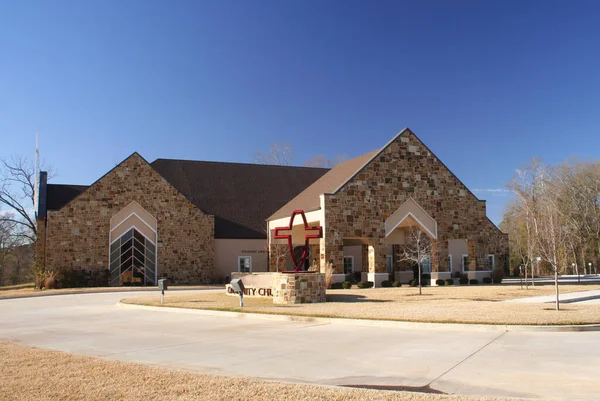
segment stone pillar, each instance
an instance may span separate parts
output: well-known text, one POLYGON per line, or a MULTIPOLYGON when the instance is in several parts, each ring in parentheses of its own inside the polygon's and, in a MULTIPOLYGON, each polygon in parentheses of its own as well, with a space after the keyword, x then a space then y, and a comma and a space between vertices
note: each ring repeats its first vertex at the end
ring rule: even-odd
POLYGON ((432 273, 444 273, 449 272, 449 263, 448 258, 449 254, 448 247, 448 241, 439 239, 431 241, 432 267, 432 273))
POLYGON ((386 253, 385 239, 375 239, 372 245, 368 245, 368 258, 369 268, 367 278, 374 283, 374 287, 380 287, 382 281, 388 280, 389 276, 387 272, 386 253))
POLYGON ((369 245, 365 244, 364 243, 361 247, 362 267, 361 271, 364 273, 368 273, 369 271, 369 245))
POLYGON ((485 256, 482 251, 482 247, 480 243, 475 239, 468 239, 467 242, 468 249, 469 271, 472 272, 486 270, 485 261, 485 256))
POLYGON ((398 270, 399 270, 398 255, 400 251, 400 249, 399 245, 395 244, 393 244, 392 247, 392 268, 394 272, 398 270))
POLYGON ((41 269, 45 269, 46 263, 45 264, 46 254, 46 219, 43 217, 37 217, 37 239, 36 244, 35 264, 36 268, 41 269))
POLYGON ((339 234, 330 231, 325 233, 320 241, 320 266, 321 272, 325 272, 327 263, 331 263, 334 270, 334 274, 343 274, 343 242, 339 234))
POLYGON ((309 269, 313 270, 320 271, 320 243, 309 243, 310 255, 309 265, 309 269))

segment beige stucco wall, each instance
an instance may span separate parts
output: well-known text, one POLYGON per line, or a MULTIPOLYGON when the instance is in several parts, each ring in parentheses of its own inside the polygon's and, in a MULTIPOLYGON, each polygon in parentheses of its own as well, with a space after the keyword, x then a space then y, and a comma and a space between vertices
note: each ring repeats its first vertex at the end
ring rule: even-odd
POLYGON ((217 279, 229 276, 234 272, 238 272, 238 256, 252 256, 252 272, 264 272, 268 271, 267 239, 215 239, 215 272, 217 279))
POLYGON ((463 239, 452 239, 448 241, 448 247, 449 255, 452 255, 452 270, 455 271, 462 272, 462 254, 468 254, 468 250, 467 241, 463 239))

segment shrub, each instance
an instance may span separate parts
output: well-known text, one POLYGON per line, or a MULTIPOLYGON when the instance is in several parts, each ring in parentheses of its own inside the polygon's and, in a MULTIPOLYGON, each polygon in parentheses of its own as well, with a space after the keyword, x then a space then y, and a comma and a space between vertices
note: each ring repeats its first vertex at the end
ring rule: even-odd
POLYGON ((461 277, 459 280, 459 284, 464 285, 468 284, 469 283, 469 279, 466 277, 461 277))
POLYGON ((504 277, 504 270, 502 269, 494 269, 492 273, 492 277, 493 283, 498 284, 500 284, 502 281, 504 277))
POLYGON ((369 286, 367 282, 361 281, 357 283, 358 288, 364 289, 365 288, 369 288, 369 286))
POLYGON ((476 279, 472 279, 468 282, 472 285, 476 285, 479 284, 479 281, 476 279))
POLYGON ((350 289, 352 286, 352 282, 348 281, 344 281, 342 284, 342 287, 345 289, 350 289))
POLYGON ((367 284, 367 288, 373 288, 374 286, 374 282, 370 281, 368 281, 367 284))
POLYGON ((446 279, 445 281, 445 285, 453 285, 454 283, 453 279, 446 279))
POLYGON ((492 283, 492 278, 490 277, 484 277, 482 280, 482 281, 484 284, 488 284, 492 283))
POLYGON ((461 272, 457 271, 453 271, 451 277, 452 275, 452 279, 453 278, 459 279, 461 276, 462 275, 461 272))
POLYGON ((437 279, 436 281, 436 285, 441 286, 445 285, 445 281, 442 279, 437 279))
POLYGON ((385 280, 381 282, 381 286, 387 288, 392 286, 392 283, 389 281, 387 280, 385 280))
POLYGON ((413 279, 409 281, 409 285, 410 287, 414 287, 418 286, 418 283, 416 279, 413 279))
POLYGON ((335 283, 331 283, 330 288, 331 289, 343 289, 343 283, 341 282, 333 282, 335 283))
POLYGON ((399 281, 394 281, 392 285, 394 286, 392 287, 401 287, 402 285, 403 284, 399 281))

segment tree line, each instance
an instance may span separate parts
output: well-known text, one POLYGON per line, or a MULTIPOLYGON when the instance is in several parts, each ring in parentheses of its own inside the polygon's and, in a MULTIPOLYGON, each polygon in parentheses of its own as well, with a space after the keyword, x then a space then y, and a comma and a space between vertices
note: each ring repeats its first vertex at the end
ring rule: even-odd
POLYGON ((530 277, 550 273, 555 275, 555 284, 558 285, 558 275, 567 274, 596 273, 598 257, 600 253, 600 163, 573 160, 554 165, 544 164, 541 159, 532 159, 529 164, 518 169, 512 180, 507 184, 507 188, 516 195, 516 199, 507 206, 500 228, 509 234, 511 254, 511 266, 515 271, 520 267, 523 274, 530 277))

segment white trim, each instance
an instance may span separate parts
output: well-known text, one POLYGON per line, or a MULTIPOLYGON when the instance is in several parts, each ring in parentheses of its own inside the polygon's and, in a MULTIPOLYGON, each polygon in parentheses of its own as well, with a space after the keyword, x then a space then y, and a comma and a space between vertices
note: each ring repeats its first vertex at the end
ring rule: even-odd
POLYGON ((242 273, 241 269, 240 268, 240 262, 242 258, 249 258, 249 272, 252 272, 252 256, 246 255, 242 255, 244 256, 238 256, 238 262, 237 269, 238 273, 242 273))
POLYGON ((452 273, 453 271, 453 261, 452 254, 447 255, 449 256, 449 272, 452 273))
POLYGON ((351 272, 350 273, 346 273, 344 268, 344 274, 352 274, 354 271, 354 266, 355 268, 354 261, 354 256, 350 255, 346 256, 343 256, 344 267, 345 267, 345 263, 344 259, 348 258, 351 259, 351 264, 352 264, 351 268, 351 272))
POLYGON ((146 225, 154 232, 156 232, 156 229, 155 229, 149 224, 139 215, 138 215, 135 211, 131 213, 117 224, 110 230, 111 233, 128 219, 132 216, 134 215, 146 225))
POLYGON ((492 264, 491 269, 487 270, 488 271, 493 271, 495 267, 495 254, 486 254, 486 259, 489 259, 490 255, 492 258, 492 264))
MULTIPOLYGON (((122 234, 122 235, 115 239, 110 242, 109 247, 115 242, 122 237, 128 232, 129 232, 131 228, 135 228, 137 232, 141 234, 142 235, 154 245, 157 247, 157 243, 156 243, 141 231, 136 225, 132 225, 129 229, 122 234)), ((153 230, 153 232, 154 232, 156 233, 157 232, 153 230)))
POLYGON ((436 233, 435 234, 430 231, 413 213, 409 211, 387 234, 386 232, 386 238, 409 216, 410 216, 428 233, 435 239, 437 239, 437 222, 433 219, 435 225, 435 229, 436 233))
POLYGON ((465 265, 464 258, 467 257, 467 269, 468 267, 468 261, 469 263, 468 256, 470 255, 466 254, 462 254, 461 257, 461 262, 462 272, 469 272, 469 270, 465 270, 465 265))

